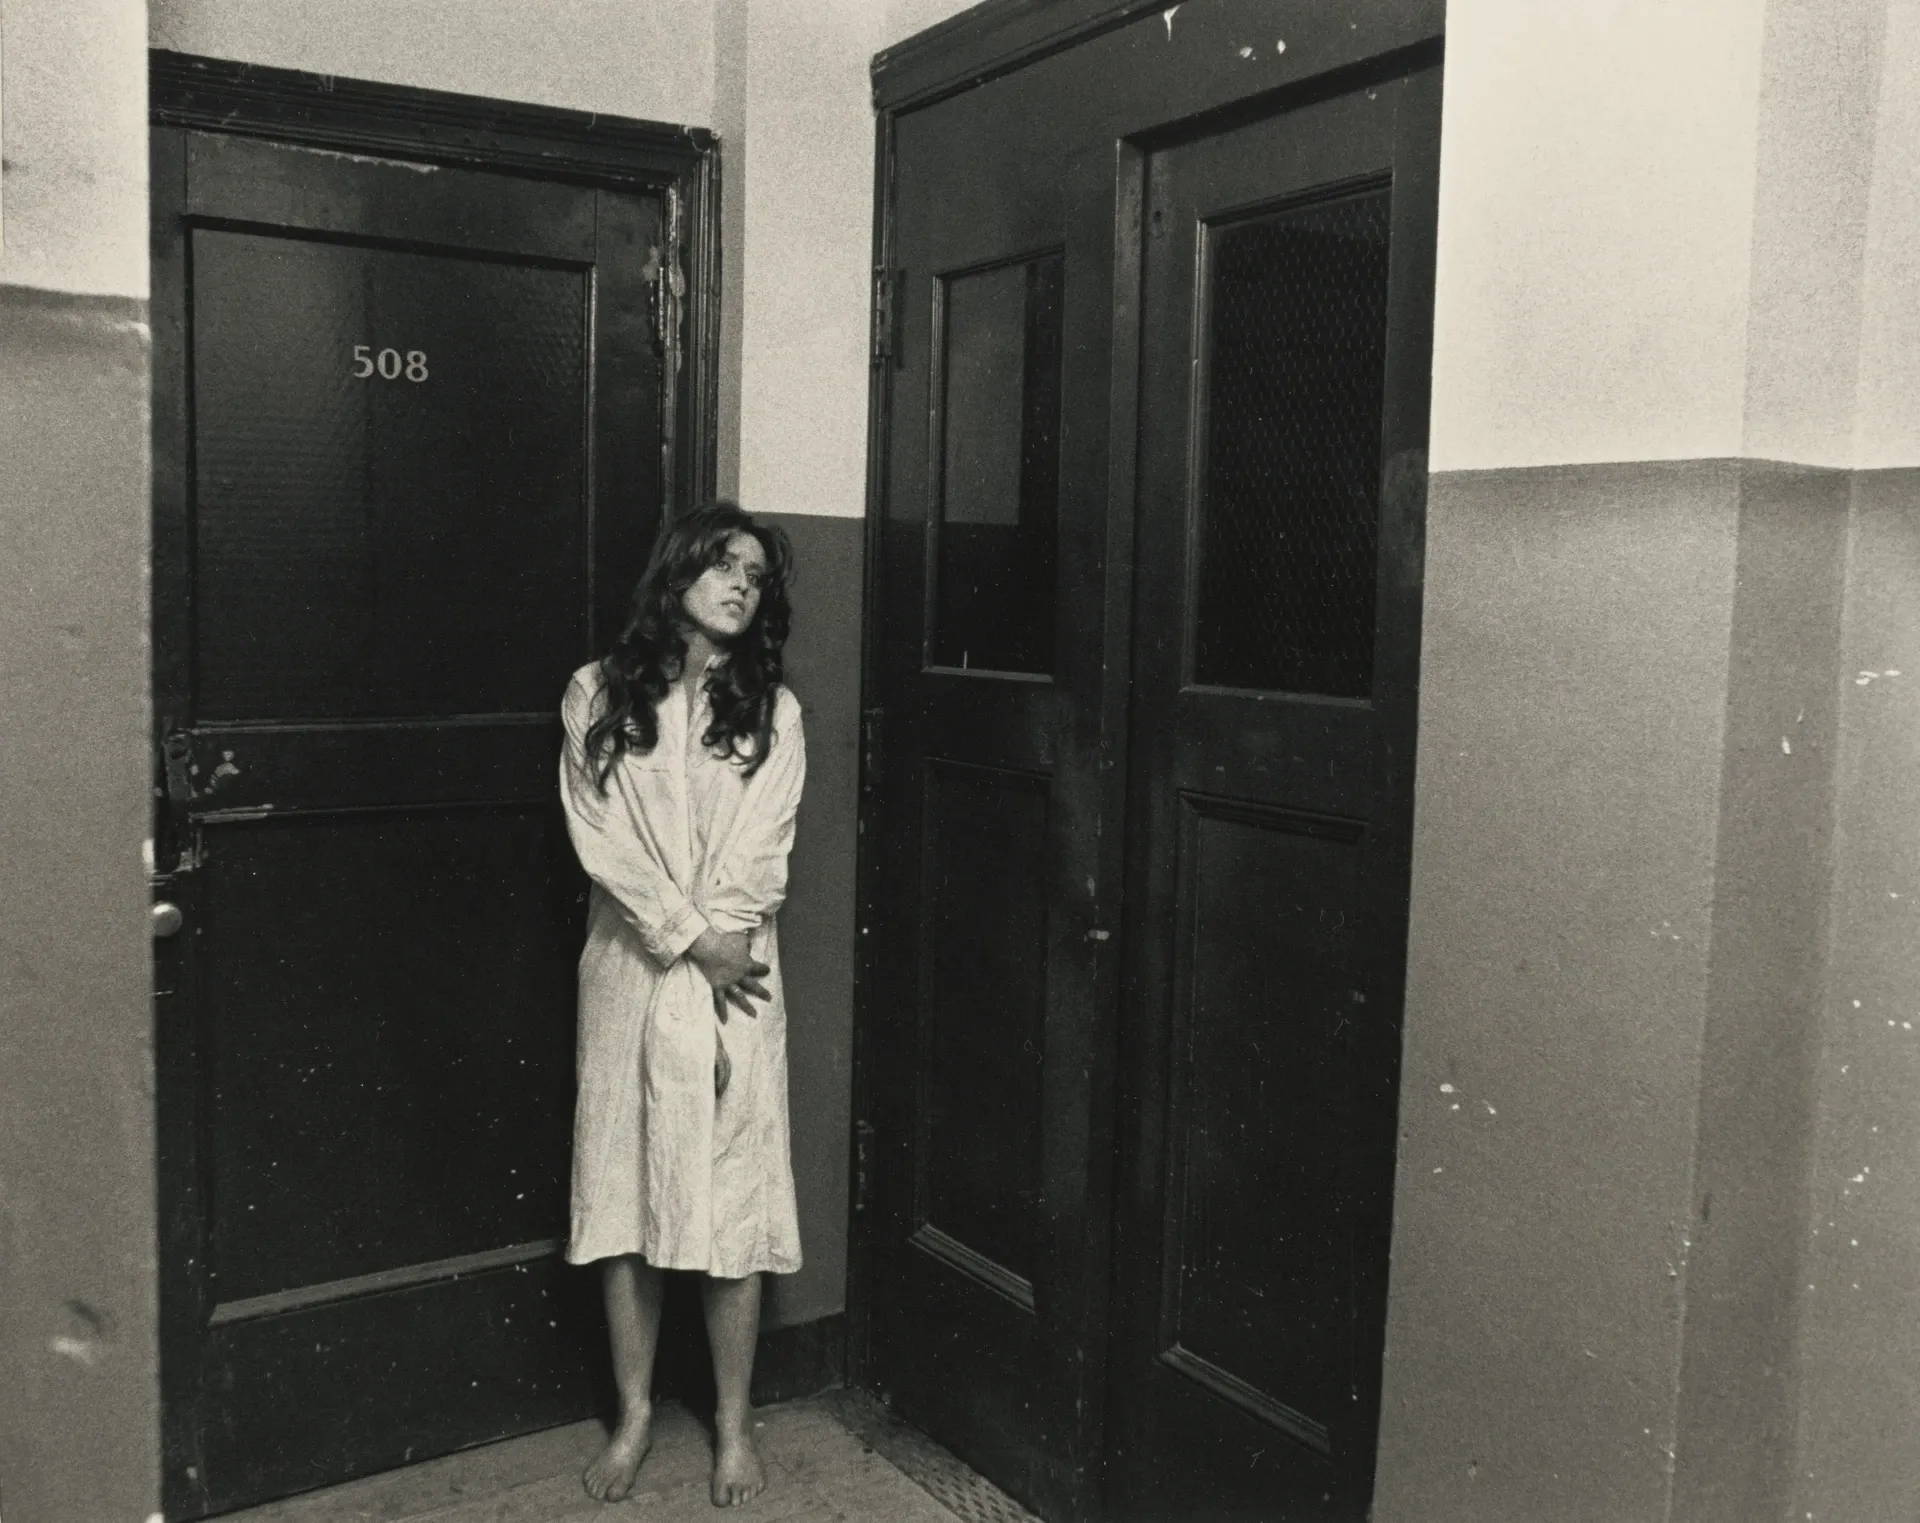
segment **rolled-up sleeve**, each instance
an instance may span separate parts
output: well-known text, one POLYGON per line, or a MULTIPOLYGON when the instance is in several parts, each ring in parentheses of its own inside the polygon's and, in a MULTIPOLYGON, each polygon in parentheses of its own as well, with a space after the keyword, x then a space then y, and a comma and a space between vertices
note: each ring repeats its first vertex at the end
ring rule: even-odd
POLYGON ((708 918, 717 930, 752 932, 773 916, 785 900, 798 808, 806 776, 805 740, 799 702, 783 689, 777 710, 773 743, 765 761, 748 782, 730 839, 715 862, 703 900, 708 918))
POLYGON ((676 961, 709 926, 709 920, 675 880, 658 846, 655 823, 644 818, 645 800, 631 798, 615 785, 602 792, 585 755, 585 737, 596 701, 594 692, 578 674, 569 685, 562 707, 565 737, 560 766, 560 790, 571 840, 583 869, 608 895, 634 929, 650 956, 664 966, 676 961))

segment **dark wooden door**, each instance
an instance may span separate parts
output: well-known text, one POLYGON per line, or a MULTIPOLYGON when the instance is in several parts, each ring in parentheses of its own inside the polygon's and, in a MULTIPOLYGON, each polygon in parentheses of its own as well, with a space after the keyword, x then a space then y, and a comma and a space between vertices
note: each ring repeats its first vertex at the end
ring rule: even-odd
POLYGON ((879 393, 889 411, 870 683, 862 1096, 869 1198, 861 1218, 864 1379, 1002 1486, 1054 1514, 1084 1508, 1090 1498, 1088 1316, 1104 1304, 1105 1250, 1089 1230, 1089 1184, 1107 1165, 1091 1159, 1093 1078, 1089 1065, 1098 962, 1107 956, 1100 884, 1117 878, 1117 830, 1101 831, 1111 774, 1100 766, 1107 607, 1102 575, 1107 509, 1073 462, 1089 445, 1073 414, 1105 405, 1104 372, 1089 366, 1075 335, 1104 328, 1104 227, 1075 231, 1047 166, 1020 164, 1018 130, 994 124, 990 103, 968 123, 1015 166, 980 183, 974 140, 931 129, 900 146, 907 169, 891 233, 892 322, 879 393))
POLYGON ((166 1505, 169 1517, 196 1516, 589 1413, 603 1344, 591 1285, 559 1262, 568 1213, 574 994, 584 893, 554 799, 558 699, 570 672, 605 642, 657 528, 663 503, 661 367, 649 324, 649 280, 663 242, 661 197, 165 127, 155 131, 156 505, 154 598, 161 888, 184 927, 157 947, 166 1505))
POLYGON ((1368 1510, 1375 1440, 1394 1160, 1424 513, 1439 73, 1435 67, 1204 134, 1152 153, 1146 160, 1123 1091, 1108 1495, 1117 1516, 1144 1519, 1362 1519, 1368 1510))
POLYGON ((1437 0, 1198 0, 1179 7, 1061 3, 982 9, 883 55, 875 429, 860 1097, 868 1194, 855 1261, 853 1370, 964 1458, 1052 1518, 1360 1518, 1370 1495, 1387 1262, 1415 720, 1441 15, 1437 0))

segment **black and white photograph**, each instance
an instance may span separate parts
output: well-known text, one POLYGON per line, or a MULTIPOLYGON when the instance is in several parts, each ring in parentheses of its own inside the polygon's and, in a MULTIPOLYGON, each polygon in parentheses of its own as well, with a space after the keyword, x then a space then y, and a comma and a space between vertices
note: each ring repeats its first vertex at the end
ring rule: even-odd
POLYGON ((1920 1523, 1920 0, 0 0, 0 1523, 1920 1523))

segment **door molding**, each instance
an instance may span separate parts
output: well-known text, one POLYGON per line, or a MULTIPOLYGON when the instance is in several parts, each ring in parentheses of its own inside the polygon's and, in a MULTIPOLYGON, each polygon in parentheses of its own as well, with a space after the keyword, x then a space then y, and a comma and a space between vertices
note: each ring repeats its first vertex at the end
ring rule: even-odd
POLYGON ((1149 11, 1165 8, 1164 0, 988 0, 874 55, 872 70, 874 103, 883 113, 922 106, 1124 24, 1149 11))
POLYGON ((721 164, 719 140, 705 129, 283 69, 154 49, 149 55, 151 124, 240 135, 317 148, 343 150, 608 188, 668 192, 680 208, 685 292, 676 345, 679 351, 666 514, 711 498, 717 488, 721 164))

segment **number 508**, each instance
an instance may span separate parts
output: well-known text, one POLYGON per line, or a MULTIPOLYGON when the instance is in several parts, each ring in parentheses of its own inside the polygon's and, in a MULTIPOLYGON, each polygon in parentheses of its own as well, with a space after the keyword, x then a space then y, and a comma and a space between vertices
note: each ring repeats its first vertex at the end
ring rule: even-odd
POLYGON ((389 381, 405 378, 409 382, 420 383, 430 378, 426 354, 420 350, 409 350, 404 353, 390 347, 380 349, 376 354, 369 345, 359 344, 353 348, 354 378, 365 380, 376 376, 389 381))

